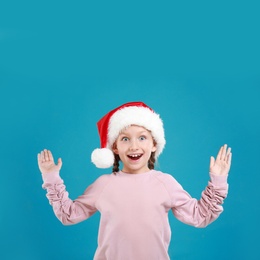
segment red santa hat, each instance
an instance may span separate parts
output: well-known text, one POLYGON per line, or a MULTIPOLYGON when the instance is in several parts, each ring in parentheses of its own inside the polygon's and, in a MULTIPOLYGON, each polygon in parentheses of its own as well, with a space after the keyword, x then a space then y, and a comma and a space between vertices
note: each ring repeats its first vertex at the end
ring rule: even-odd
POLYGON ((91 155, 91 161, 99 168, 108 168, 113 166, 114 160, 114 154, 112 150, 112 147, 118 136, 121 130, 131 125, 136 125, 141 126, 145 128, 150 131, 156 143, 157 148, 155 152, 155 159, 160 155, 164 148, 166 141, 165 142, 163 123, 159 115, 160 114, 155 113, 152 109, 142 102, 129 102, 118 107, 108 113, 98 121, 97 125, 100 138, 101 147, 94 150, 91 155))

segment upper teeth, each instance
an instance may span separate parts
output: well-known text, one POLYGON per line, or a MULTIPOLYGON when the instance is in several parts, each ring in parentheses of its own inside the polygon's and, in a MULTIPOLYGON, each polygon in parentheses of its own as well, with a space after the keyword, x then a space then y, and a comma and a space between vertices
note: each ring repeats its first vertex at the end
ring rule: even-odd
POLYGON ((135 155, 129 155, 132 157, 137 157, 141 155, 133 154, 135 155))

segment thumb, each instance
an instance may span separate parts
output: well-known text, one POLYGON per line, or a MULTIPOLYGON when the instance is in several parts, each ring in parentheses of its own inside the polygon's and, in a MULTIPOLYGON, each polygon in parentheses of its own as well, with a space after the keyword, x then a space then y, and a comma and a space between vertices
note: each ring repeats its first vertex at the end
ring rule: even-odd
POLYGON ((62 161, 60 157, 58 160, 58 167, 61 168, 62 166, 62 161))
POLYGON ((211 156, 210 159, 210 168, 214 166, 215 160, 213 156, 211 156))

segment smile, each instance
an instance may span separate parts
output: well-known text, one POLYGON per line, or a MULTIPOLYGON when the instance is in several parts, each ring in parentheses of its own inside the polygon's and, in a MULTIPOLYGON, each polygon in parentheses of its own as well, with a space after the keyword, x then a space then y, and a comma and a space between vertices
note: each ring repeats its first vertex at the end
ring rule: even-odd
POLYGON ((128 159, 129 158, 133 160, 137 160, 141 158, 142 156, 142 154, 131 154, 133 155, 128 155, 128 159))

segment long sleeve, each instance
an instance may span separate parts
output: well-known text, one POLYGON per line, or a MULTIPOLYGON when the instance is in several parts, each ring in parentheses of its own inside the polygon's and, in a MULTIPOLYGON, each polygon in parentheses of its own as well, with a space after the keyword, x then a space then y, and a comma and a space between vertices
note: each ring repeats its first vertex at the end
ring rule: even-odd
POLYGON ((92 184, 87 188, 83 194, 73 201, 70 199, 63 182, 58 173, 43 176, 44 183, 43 188, 47 190, 47 196, 51 205, 52 205, 55 213, 62 223, 67 225, 77 223, 84 220, 93 214, 98 210, 101 214, 98 238, 98 247, 96 251, 94 259, 99 260, 103 259, 122 260, 143 259, 156 260, 158 259, 169 260, 168 249, 171 237, 171 233, 168 216, 169 211, 172 210, 173 214, 182 222, 198 227, 204 227, 216 219, 223 210, 222 203, 227 194, 227 177, 212 175, 208 185, 203 192, 199 200, 192 198, 172 176, 155 170, 152 170, 148 172, 140 174, 130 174, 122 172, 115 174, 102 175, 92 184))
POLYGON ((197 227, 205 227, 211 223, 219 217, 223 210, 223 206, 222 205, 227 195, 228 191, 227 176, 218 176, 210 173, 210 180, 207 186, 200 196, 202 197, 198 200, 190 196, 174 178, 174 183, 171 188, 167 184, 167 189, 170 195, 172 203, 172 211, 176 218, 185 223, 197 227))
POLYGON ((42 188, 48 191, 46 195, 48 199, 50 204, 53 208, 53 210, 57 218, 65 225, 69 225, 78 223, 90 217, 97 211, 95 203, 102 189, 106 182, 103 178, 97 181, 91 185, 85 190, 84 194, 80 196, 75 200, 71 200, 64 184, 64 181, 60 177, 58 172, 53 172, 55 173, 42 174, 43 182, 42 188))

